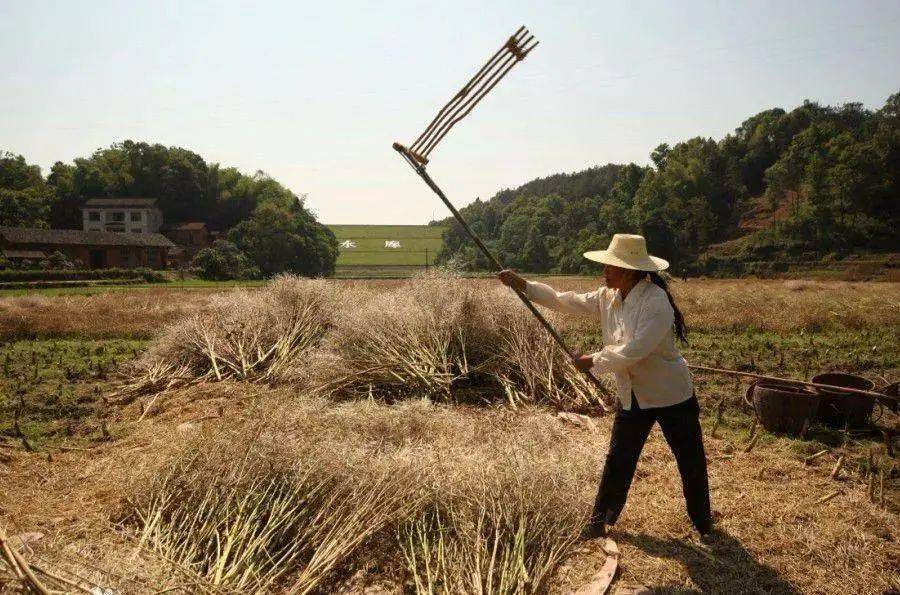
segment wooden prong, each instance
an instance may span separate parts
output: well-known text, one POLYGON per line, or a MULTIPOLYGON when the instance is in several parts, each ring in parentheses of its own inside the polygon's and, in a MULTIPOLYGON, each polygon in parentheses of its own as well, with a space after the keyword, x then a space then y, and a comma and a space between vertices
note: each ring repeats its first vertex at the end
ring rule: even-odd
POLYGON ((421 134, 412 142, 407 153, 417 162, 423 165, 428 163, 427 157, 453 126, 468 114, 484 97, 509 71, 516 63, 524 59, 537 44, 533 35, 523 25, 510 37, 502 45, 461 89, 443 106, 421 134))
POLYGON ((812 455, 808 456, 804 460, 804 464, 808 465, 812 462, 828 453, 829 451, 828 449, 824 449, 812 455))
POLYGON ((522 59, 523 59, 528 56, 529 53, 538 46, 540 42, 536 40, 531 46, 527 48, 522 51, 522 59))
POLYGON ((831 479, 836 479, 838 476, 844 464, 845 460, 845 455, 840 455, 830 475, 831 479))
POLYGON ((408 152, 410 155, 412 157, 423 165, 427 165, 429 161, 427 158, 414 151, 410 150, 408 152))
POLYGON ((826 502, 832 499, 840 494, 840 492, 838 491, 834 491, 822 497, 818 500, 817 499, 816 504, 821 504, 826 502))
POLYGON ((750 441, 744 449, 744 453, 749 453, 754 447, 759 439, 760 433, 756 431, 753 435, 750 441))

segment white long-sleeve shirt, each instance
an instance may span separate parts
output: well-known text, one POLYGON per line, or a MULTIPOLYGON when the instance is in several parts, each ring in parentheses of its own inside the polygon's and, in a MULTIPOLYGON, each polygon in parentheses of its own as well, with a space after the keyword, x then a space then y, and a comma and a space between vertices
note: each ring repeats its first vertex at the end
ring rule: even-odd
POLYGON ((687 363, 675 345, 674 334, 674 312, 664 291, 646 278, 634 286, 623 301, 619 291, 604 287, 589 293, 558 292, 546 284, 528 281, 526 296, 536 303, 564 313, 600 317, 604 346, 602 350, 593 354, 594 365, 593 374, 614 373, 617 383, 617 394, 624 409, 631 410, 632 390, 641 408, 657 408, 681 403, 693 395, 693 386, 687 363))

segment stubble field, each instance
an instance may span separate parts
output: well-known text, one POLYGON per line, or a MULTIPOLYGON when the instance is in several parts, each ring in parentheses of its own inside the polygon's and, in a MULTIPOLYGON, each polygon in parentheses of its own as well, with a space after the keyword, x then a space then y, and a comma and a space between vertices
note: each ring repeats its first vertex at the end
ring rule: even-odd
MULTIPOLYGON (((610 396, 592 392, 571 375, 524 313, 493 281, 431 277, 407 281, 279 281, 268 288, 220 292, 151 290, 51 297, 29 296, 0 299, 0 523, 25 560, 89 589, 98 585, 125 593, 192 592, 570 592, 587 583, 606 558, 599 544, 576 541, 596 488, 611 425, 610 396), (592 421, 574 425, 557 415, 561 410, 588 414, 592 421)), ((628 504, 613 534, 622 552, 614 590, 643 585, 657 592, 768 593, 880 593, 898 588, 897 466, 881 431, 897 427, 897 415, 877 407, 873 429, 851 432, 813 426, 804 441, 759 430, 742 401, 746 385, 726 377, 694 375, 703 413, 714 509, 720 534, 712 545, 697 541, 684 514, 677 469, 657 428, 646 446, 628 504)), ((799 378, 834 369, 863 375, 882 385, 900 378, 900 295, 896 284, 787 281, 691 281, 672 286, 689 325, 688 361, 799 378)), ((600 329, 590 320, 554 318, 579 349, 597 348, 600 329)), ((589 278, 548 279, 559 289, 589 289, 589 278)), ((0 561, 0 591, 18 589, 19 579, 0 561)), ((39 572, 37 578, 59 589, 68 586, 39 572)))

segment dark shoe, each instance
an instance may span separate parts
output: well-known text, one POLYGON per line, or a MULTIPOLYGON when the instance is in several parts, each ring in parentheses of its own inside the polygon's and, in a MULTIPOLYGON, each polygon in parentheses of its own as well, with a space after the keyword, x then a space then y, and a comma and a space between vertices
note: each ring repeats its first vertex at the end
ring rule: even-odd
POLYGON ((588 523, 583 528, 580 534, 580 540, 590 540, 605 537, 607 532, 605 523, 588 523))

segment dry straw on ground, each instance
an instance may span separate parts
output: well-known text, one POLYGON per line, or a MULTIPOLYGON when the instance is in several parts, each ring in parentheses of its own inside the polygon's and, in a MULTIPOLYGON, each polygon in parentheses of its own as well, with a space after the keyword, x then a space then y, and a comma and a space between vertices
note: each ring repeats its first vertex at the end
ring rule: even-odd
MULTIPOLYGON (((39 530, 48 537, 34 546, 44 563, 58 572, 75 572, 94 583, 132 593, 151 593, 180 586, 190 592, 249 592, 294 587, 296 592, 359 592, 376 584, 393 592, 566 592, 581 585, 604 560, 596 546, 578 544, 573 540, 589 509, 608 439, 609 421, 601 418, 597 431, 577 429, 540 410, 466 408, 413 399, 391 407, 370 402, 333 403, 243 384, 204 387, 204 401, 198 401, 197 388, 188 389, 174 400, 186 407, 143 422, 130 437, 88 453, 59 454, 53 462, 28 454, 10 467, 12 490, 0 494, 0 505, 10 531, 39 530), (241 393, 261 391, 257 399, 229 408, 224 418, 183 424, 241 393), (113 528, 103 519, 111 514, 123 523, 113 528)), ((697 543, 686 517, 676 466, 659 432, 655 430, 644 452, 630 499, 614 535, 622 550, 622 581, 677 591, 728 593, 880 593, 898 586, 894 572, 898 531, 895 517, 868 500, 862 481, 831 479, 832 460, 807 464, 784 443, 759 446, 748 454, 730 439, 707 439, 713 503, 722 535, 712 547, 697 543), (839 495, 820 504, 819 499, 835 490, 839 495)))
POLYGON ((207 381, 237 380, 276 382, 305 377, 316 348, 333 323, 333 317, 338 313, 340 294, 324 281, 311 281, 285 276, 274 279, 264 290, 256 292, 239 291, 212 297, 208 308, 187 316, 168 326, 137 365, 138 371, 130 384, 122 389, 125 394, 136 394, 207 381))
POLYGON ((353 306, 335 317, 335 330, 325 340, 324 365, 316 381, 335 388, 336 394, 355 396, 374 393, 392 398, 425 395, 440 398, 469 395, 493 401, 497 393, 505 394, 508 404, 541 403, 570 408, 584 408, 600 404, 602 395, 571 367, 546 333, 508 291, 500 287, 479 285, 451 275, 434 274, 420 277, 391 290, 370 293, 361 299, 356 293, 353 306))
MULTIPOLYGON (((684 281, 673 279, 670 283, 673 293, 686 317, 688 328, 711 331, 754 329, 777 332, 816 331, 830 329, 858 330, 875 326, 900 327, 900 294, 895 283, 860 283, 833 281, 767 280, 742 279, 726 280, 691 279, 684 281)), ((561 278, 547 280, 559 289, 592 290, 597 284, 586 278, 561 278)))
POLYGON ((98 339, 113 338, 150 338, 156 336, 160 328, 182 316, 205 309, 209 303, 211 294, 207 292, 160 290, 135 290, 102 292, 95 295, 50 296, 34 295, 16 297, 0 298, 0 337, 7 340, 42 338, 71 337, 98 339))
MULTIPOLYGON (((685 282, 676 279, 672 283, 673 290, 686 315, 689 328, 701 330, 730 330, 750 327, 778 332, 807 331, 830 329, 859 329, 882 325, 900 328, 900 294, 895 283, 739 279, 735 280, 691 279, 685 282)), ((211 296, 245 290, 225 290, 209 289, 186 291, 155 289, 149 290, 102 292, 88 296, 29 296, 0 298, 0 336, 6 339, 42 337, 129 338, 152 338, 164 326, 181 317, 209 309, 211 296)), ((331 280, 327 282, 337 287, 363 291, 388 291, 404 285, 409 281, 351 281, 331 280)), ((600 280, 581 277, 554 277, 543 280, 562 290, 574 289, 586 291, 596 288, 600 280)), ((499 285, 495 279, 469 279, 468 283, 481 288, 495 288, 499 285)))
MULTIPOLYGON (((329 591, 329 581, 375 564, 387 570, 392 581, 410 580, 419 592, 445 589, 450 592, 513 592, 519 589, 542 590, 571 547, 581 516, 562 505, 572 487, 572 470, 548 453, 503 445, 496 430, 487 449, 465 449, 434 436, 422 442, 391 442, 391 437, 423 422, 437 427, 433 409, 424 402, 413 402, 390 411, 376 405, 346 406, 327 413, 323 404, 307 403, 286 412, 278 424, 247 432, 245 427, 204 434, 188 444, 182 455, 134 495, 136 523, 144 541, 213 584, 245 592, 263 591, 288 583, 295 592, 329 591), (346 424, 345 432, 329 433, 331 423, 346 424), (545 490, 552 483, 560 489, 545 490)), ((444 438, 462 428, 441 428, 444 438)))
MULTIPOLYGON (((145 362, 178 362, 144 389, 226 378, 173 390, 167 406, 131 426, 138 415, 125 408, 116 441, 47 456, 17 451, 3 463, 0 521, 11 535, 37 530, 45 535, 26 556, 84 585, 114 587, 124 593, 193 592, 361 592, 375 584, 392 592, 568 592, 584 583, 604 560, 597 547, 573 541, 589 509, 609 437, 610 417, 599 419, 597 431, 569 426, 530 403, 578 406, 556 351, 510 295, 492 281, 423 280, 412 288, 402 283, 383 284, 377 293, 367 286, 282 279, 262 291, 200 295, 181 305, 116 297, 64 298, 59 313, 40 299, 0 300, 0 319, 11 325, 6 336, 147 332, 169 316, 182 315, 152 349, 145 362), (436 399, 480 390, 522 406, 518 409, 442 405, 436 399), (367 396, 371 392, 400 401, 392 407, 370 399, 339 402, 310 395, 367 396)), ((614 535, 622 550, 621 581, 677 592, 879 593, 898 588, 897 517, 869 499, 864 482, 848 475, 833 479, 834 457, 824 456, 807 465, 790 440, 761 441, 747 453, 745 439, 721 430, 722 438, 707 437, 713 504, 721 534, 712 547, 697 543, 686 517, 676 465, 657 430, 645 449, 629 501, 614 535)), ((691 281, 674 285, 694 328, 724 330, 749 326, 779 332, 898 325, 898 299, 893 285, 758 283, 691 281)), ((567 321, 571 331, 589 323, 567 321)))

